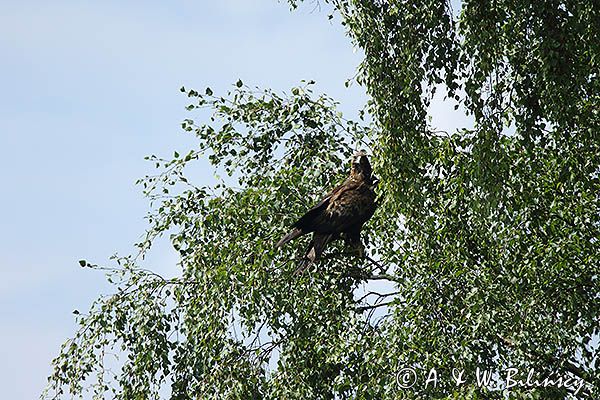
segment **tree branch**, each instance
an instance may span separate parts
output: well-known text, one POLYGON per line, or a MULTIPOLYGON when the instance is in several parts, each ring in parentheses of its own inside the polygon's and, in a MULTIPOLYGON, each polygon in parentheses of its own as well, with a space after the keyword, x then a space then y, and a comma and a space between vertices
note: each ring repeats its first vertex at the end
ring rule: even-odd
POLYGON ((542 353, 535 350, 530 350, 521 348, 513 341, 498 334, 497 337, 505 344, 511 348, 521 350, 531 358, 539 359, 551 365, 561 366, 566 371, 579 378, 588 384, 593 386, 593 383, 589 375, 583 370, 574 364, 568 361, 561 362, 557 359, 551 355, 542 353))
POLYGON ((367 310, 370 310, 375 309, 381 307, 387 306, 393 304, 397 304, 398 302, 397 300, 393 300, 388 302, 371 305, 358 307, 354 310, 357 312, 363 312, 367 310))
POLYGON ((379 274, 377 275, 369 275, 365 276, 366 281, 367 280, 386 280, 400 283, 401 281, 399 278, 390 274, 379 274))

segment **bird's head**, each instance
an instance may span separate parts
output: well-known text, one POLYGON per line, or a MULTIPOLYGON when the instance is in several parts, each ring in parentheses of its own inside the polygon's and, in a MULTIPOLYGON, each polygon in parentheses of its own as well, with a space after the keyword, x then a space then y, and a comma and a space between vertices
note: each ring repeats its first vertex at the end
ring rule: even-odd
POLYGON ((351 176, 369 181, 371 180, 372 168, 368 159, 366 151, 362 150, 353 155, 351 163, 351 176))

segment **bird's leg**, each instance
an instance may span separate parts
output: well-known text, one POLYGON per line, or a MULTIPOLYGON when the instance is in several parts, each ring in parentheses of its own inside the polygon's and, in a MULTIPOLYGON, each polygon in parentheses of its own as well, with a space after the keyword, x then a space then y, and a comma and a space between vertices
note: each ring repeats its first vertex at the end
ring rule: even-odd
POLYGON ((307 251, 300 265, 295 272, 295 274, 300 274, 318 260, 321 256, 327 244, 336 238, 337 238, 337 234, 320 234, 314 233, 313 238, 310 243, 307 251))
POLYGON ((345 242, 348 247, 354 252, 356 252, 358 257, 363 258, 365 255, 365 249, 360 236, 360 230, 354 230, 356 231, 347 232, 345 236, 345 242))
POLYGON ((363 244, 360 241, 355 244, 353 244, 353 250, 356 251, 358 257, 360 258, 364 258, 365 254, 365 248, 363 244))

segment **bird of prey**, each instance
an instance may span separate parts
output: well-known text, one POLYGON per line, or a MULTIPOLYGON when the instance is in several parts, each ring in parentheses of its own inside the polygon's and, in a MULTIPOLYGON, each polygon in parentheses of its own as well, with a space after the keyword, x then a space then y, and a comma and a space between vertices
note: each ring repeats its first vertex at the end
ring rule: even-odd
POLYGON ((362 256, 365 252, 361 241, 360 234, 364 223, 371 218, 376 208, 374 187, 376 183, 372 175, 372 169, 365 151, 361 151, 354 154, 351 165, 350 175, 342 184, 336 187, 319 202, 293 224, 293 229, 280 240, 276 246, 280 247, 296 238, 309 233, 314 233, 303 261, 297 271, 301 272, 320 258, 327 244, 342 237, 346 242, 362 256))

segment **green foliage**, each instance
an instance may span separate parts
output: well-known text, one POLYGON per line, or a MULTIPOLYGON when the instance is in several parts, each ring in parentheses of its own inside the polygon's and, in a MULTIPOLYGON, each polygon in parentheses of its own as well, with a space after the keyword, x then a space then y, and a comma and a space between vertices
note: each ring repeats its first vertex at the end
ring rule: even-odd
POLYGON ((116 293, 98 300, 88 314, 76 314, 82 329, 62 347, 45 396, 56 399, 90 386, 99 399, 111 393, 118 399, 158 398, 161 387, 170 387, 173 399, 212 398, 339 398, 538 399, 572 397, 565 389, 516 387, 506 391, 476 387, 473 376, 478 367, 499 372, 491 382, 502 385, 501 371, 509 367, 576 378, 586 383, 578 397, 600 398, 598 347, 600 304, 599 261, 600 125, 600 8, 588 1, 465 1, 459 11, 441 1, 330 0, 355 44, 366 53, 357 78, 371 96, 367 109, 374 125, 344 120, 330 97, 312 93, 313 81, 291 89, 288 95, 248 88, 240 79, 225 96, 181 88, 191 100, 188 110, 207 114, 203 125, 187 118, 181 128, 197 136, 199 147, 165 160, 152 156, 160 173, 139 180, 154 206, 148 217, 150 227, 136 257, 117 258, 113 269, 80 262, 82 266, 106 270, 116 293), (372 148, 382 204, 366 228, 368 256, 360 259, 344 253, 342 245, 332 246, 312 272, 294 276, 295 261, 305 248, 305 241, 277 251, 273 246, 294 220, 348 172, 348 157, 356 147, 372 148), (427 107, 437 89, 475 118, 475 127, 450 133, 434 132, 427 124, 427 107), (181 257, 181 275, 166 279, 142 268, 139 261, 158 237, 167 234, 181 257), (185 176, 196 160, 206 157, 229 180, 212 187, 197 187, 185 176), (403 367, 424 371, 415 386, 402 390, 398 378, 403 367), (456 368, 472 379, 457 388, 451 378, 456 368), (435 388, 423 382, 432 367, 440 378, 435 388))

